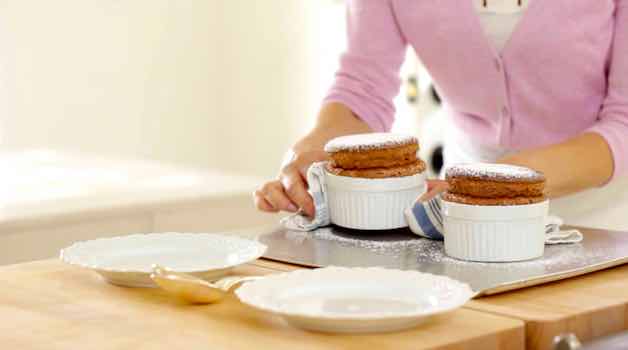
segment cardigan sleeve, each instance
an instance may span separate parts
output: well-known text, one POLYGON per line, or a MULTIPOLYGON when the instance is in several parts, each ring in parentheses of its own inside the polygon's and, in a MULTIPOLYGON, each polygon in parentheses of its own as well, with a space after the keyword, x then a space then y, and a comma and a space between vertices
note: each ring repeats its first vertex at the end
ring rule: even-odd
POLYGON ((616 0, 614 36, 610 61, 608 80, 607 94, 599 114, 598 121, 588 130, 598 133, 606 140, 613 155, 614 165, 613 177, 628 175, 628 0, 616 0))
POLYGON ((400 88, 399 70, 405 56, 406 42, 398 26, 392 5, 390 0, 349 0, 347 12, 347 35, 348 39, 347 48, 340 60, 340 67, 336 73, 335 80, 323 103, 337 102, 345 105, 355 114, 375 131, 389 131, 394 120, 395 111, 393 100, 400 88))

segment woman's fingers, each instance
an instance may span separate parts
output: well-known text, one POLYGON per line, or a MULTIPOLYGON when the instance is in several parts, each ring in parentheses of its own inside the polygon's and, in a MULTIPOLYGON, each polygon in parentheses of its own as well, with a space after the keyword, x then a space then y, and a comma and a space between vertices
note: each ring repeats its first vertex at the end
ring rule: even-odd
POLYGON ((281 210, 291 212, 302 210, 304 214, 313 217, 315 213, 315 208, 312 197, 309 193, 306 178, 307 170, 312 163, 327 159, 327 154, 321 150, 319 151, 309 151, 296 154, 293 151, 288 153, 284 162, 280 175, 280 179, 268 182, 254 193, 254 198, 255 206, 260 210, 270 212, 276 212, 281 210))
POLYGON ((297 169, 292 167, 286 167, 281 178, 281 182, 290 200, 294 203, 309 217, 313 217, 315 210, 313 201, 311 196, 308 192, 306 183, 297 169))
POLYGON ((277 212, 278 210, 273 207, 264 197, 263 193, 259 190, 254 191, 254 202, 257 209, 262 211, 269 212, 277 212))
POLYGON ((417 202, 422 202, 430 200, 439 194, 447 190, 448 186, 447 182, 443 180, 427 180, 427 192, 417 199, 417 202))
POLYGON ((278 210, 290 212, 296 212, 299 208, 293 203, 285 192, 283 186, 280 181, 276 180, 269 182, 263 186, 261 191, 265 200, 275 209, 278 210))

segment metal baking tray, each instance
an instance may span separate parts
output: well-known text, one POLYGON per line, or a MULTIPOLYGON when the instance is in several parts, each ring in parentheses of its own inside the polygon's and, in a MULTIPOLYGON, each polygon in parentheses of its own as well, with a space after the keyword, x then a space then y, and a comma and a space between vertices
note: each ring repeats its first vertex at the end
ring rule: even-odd
POLYGON ((358 231, 332 226, 309 232, 300 232, 277 228, 258 236, 259 241, 269 246, 264 258, 272 260, 311 267, 338 266, 357 267, 378 266, 382 267, 409 270, 417 270, 428 273, 447 276, 468 283, 478 296, 494 294, 572 277, 628 263, 628 232, 620 232, 577 227, 584 235, 583 242, 576 244, 546 246, 543 258, 528 261, 512 263, 477 263, 461 261, 445 256, 442 242, 423 239, 413 234, 407 229, 383 231, 358 231))

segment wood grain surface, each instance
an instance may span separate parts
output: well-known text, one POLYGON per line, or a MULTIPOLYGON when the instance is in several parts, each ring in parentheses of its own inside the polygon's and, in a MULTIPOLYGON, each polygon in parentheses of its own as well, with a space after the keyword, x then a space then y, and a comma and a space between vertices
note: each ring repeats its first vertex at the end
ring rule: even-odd
POLYGON ((554 336, 567 332, 573 332, 583 341, 628 329, 627 315, 628 295, 628 265, 552 283, 474 300, 467 304, 467 308, 523 320, 526 324, 526 343, 528 349, 551 349, 554 336))
MULTIPOLYGON (((523 322, 479 311, 461 309, 433 320, 418 328, 403 332, 367 335, 337 335, 308 332, 289 327, 277 319, 240 304, 233 296, 218 304, 202 306, 186 305, 157 289, 137 289, 112 286, 104 282, 94 272, 65 265, 55 260, 49 260, 24 264, 0 267, 0 343, 3 349, 233 349, 485 349, 524 349, 524 333, 523 322)), ((279 266, 263 261, 240 268, 237 273, 259 275, 277 272, 279 266)))

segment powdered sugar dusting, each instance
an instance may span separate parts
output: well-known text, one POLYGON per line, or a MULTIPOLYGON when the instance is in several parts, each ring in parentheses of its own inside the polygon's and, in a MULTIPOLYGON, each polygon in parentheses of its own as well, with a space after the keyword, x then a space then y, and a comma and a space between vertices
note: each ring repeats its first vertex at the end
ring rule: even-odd
POLYGON ((468 164, 460 164, 449 167, 446 171, 446 177, 465 177, 489 180, 504 181, 509 181, 534 182, 544 180, 544 175, 541 173, 532 169, 524 167, 505 164, 483 163, 470 163, 468 164))
POLYGON ((421 238, 392 241, 385 241, 354 238, 339 235, 331 228, 322 228, 312 232, 305 232, 289 231, 286 236, 290 240, 302 241, 308 239, 327 241, 333 242, 342 246, 366 249, 376 254, 397 257, 406 256, 410 251, 416 258, 418 263, 439 264, 444 264, 451 267, 463 267, 483 269, 514 270, 539 270, 543 271, 549 268, 557 268, 564 264, 573 264, 576 260, 583 263, 604 255, 602 251, 587 251, 579 244, 546 246, 544 257, 537 259, 519 262, 495 263, 472 262, 460 260, 450 257, 445 254, 443 242, 421 238))
POLYGON ((333 139, 326 144, 324 150, 327 152, 332 153, 342 151, 366 151, 376 149, 382 149, 413 144, 418 144, 418 140, 415 136, 390 133, 367 133, 365 134, 359 134, 344 136, 333 139))
POLYGON ((343 236, 336 234, 332 228, 325 228, 321 228, 311 232, 305 232, 289 231, 287 237, 290 239, 302 240, 307 239, 321 240, 334 242, 344 246, 362 248, 378 254, 398 256, 407 249, 411 249, 422 254, 425 254, 425 258, 431 260, 439 260, 443 254, 438 249, 442 250, 442 242, 435 241, 424 239, 416 239, 393 241, 381 241, 365 239, 360 239, 343 236))

